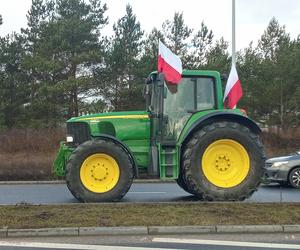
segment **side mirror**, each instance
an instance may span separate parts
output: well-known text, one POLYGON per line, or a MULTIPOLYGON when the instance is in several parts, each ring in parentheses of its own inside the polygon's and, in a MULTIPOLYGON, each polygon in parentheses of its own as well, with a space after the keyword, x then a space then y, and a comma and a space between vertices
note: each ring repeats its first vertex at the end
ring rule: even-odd
POLYGON ((228 79, 228 75, 224 73, 222 74, 221 75, 221 81, 227 81, 228 79))
POLYGON ((153 73, 149 75, 146 79, 145 83, 148 85, 149 84, 153 84, 157 79, 157 74, 155 73, 153 73))

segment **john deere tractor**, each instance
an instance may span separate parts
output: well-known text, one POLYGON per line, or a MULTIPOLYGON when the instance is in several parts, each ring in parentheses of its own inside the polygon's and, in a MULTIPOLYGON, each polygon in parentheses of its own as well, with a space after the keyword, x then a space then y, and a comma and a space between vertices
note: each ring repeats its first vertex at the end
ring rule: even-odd
POLYGON ((182 82, 177 85, 171 85, 165 82, 163 74, 151 73, 146 81, 144 94, 148 105, 146 111, 117 112, 95 114, 72 118, 67 121, 67 129, 66 142, 61 143, 60 149, 54 164, 55 171, 58 176, 65 176, 69 190, 81 202, 106 202, 119 201, 128 191, 134 179, 139 177, 141 173, 156 177, 163 180, 172 179, 176 181, 181 188, 202 200, 211 201, 236 201, 243 200, 251 195, 258 187, 262 173, 264 162, 263 147, 259 139, 260 128, 239 109, 228 110, 224 109, 220 74, 215 71, 206 71, 184 70, 182 76, 182 82))

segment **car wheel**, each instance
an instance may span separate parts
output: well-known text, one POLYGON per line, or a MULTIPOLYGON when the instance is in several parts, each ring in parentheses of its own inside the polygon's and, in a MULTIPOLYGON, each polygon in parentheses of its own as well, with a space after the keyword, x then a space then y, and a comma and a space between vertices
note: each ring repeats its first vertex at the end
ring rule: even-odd
POLYGON ((289 177, 289 183, 290 183, 292 187, 296 188, 300 188, 300 167, 297 167, 295 168, 290 172, 289 177))

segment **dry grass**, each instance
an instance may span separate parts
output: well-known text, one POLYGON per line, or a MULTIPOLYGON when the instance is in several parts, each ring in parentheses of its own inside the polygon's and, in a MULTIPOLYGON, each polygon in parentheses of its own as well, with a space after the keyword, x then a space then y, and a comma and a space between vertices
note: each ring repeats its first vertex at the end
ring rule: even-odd
POLYGON ((52 173, 52 165, 61 140, 63 140, 65 133, 63 129, 41 129, 37 130, 31 129, 12 129, 14 130, 2 131, 0 134, 0 180, 43 180, 55 178, 52 173))
POLYGON ((56 178, 52 173, 52 166, 56 153, 57 152, 37 152, 33 153, 27 152, 21 152, 0 154, 0 181, 19 180, 47 180, 56 178))
POLYGON ((29 152, 33 154, 37 152, 51 152, 55 151, 58 147, 60 141, 65 138, 65 133, 64 129, 59 128, 57 129, 16 129, 8 130, 0 132, 0 142, 1 140, 0 149, 0 153, 8 153, 25 152, 29 152))
POLYGON ((300 204, 296 203, 259 204, 247 203, 197 203, 169 204, 111 204, 87 205, 87 204, 56 206, 58 205, 36 206, 25 205, 9 206, 0 206, 0 227, 17 228, 34 228, 57 227, 100 226, 157 226, 161 225, 170 226, 174 225, 178 226, 185 225, 235 225, 290 224, 300 224, 300 204))
POLYGON ((291 130, 283 131, 269 131, 268 133, 264 132, 262 135, 262 140, 268 157, 270 157, 289 154, 300 150, 300 129, 289 129, 291 130))
MULTIPOLYGON (((65 135, 64 129, 41 129, 37 130, 31 129, 13 129, 13 130, 0 131, 0 180, 43 180, 57 178, 52 175, 52 164, 58 149, 60 141, 64 139, 65 135)), ((271 131, 267 133, 263 133, 262 137, 266 150, 267 156, 269 157, 287 154, 295 151, 300 150, 300 129, 296 130, 291 130, 283 132, 271 131)))

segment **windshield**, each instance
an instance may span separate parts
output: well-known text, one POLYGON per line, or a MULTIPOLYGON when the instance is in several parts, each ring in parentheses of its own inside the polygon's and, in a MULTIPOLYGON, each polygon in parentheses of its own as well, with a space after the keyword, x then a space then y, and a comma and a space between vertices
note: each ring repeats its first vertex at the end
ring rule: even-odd
POLYGON ((174 85, 167 85, 166 91, 166 95, 164 101, 164 115, 166 119, 165 127, 164 132, 164 138, 171 140, 177 140, 185 124, 191 115, 195 112, 203 110, 212 109, 215 107, 214 82, 214 78, 204 77, 186 77, 182 79, 180 84, 176 86, 174 85))

